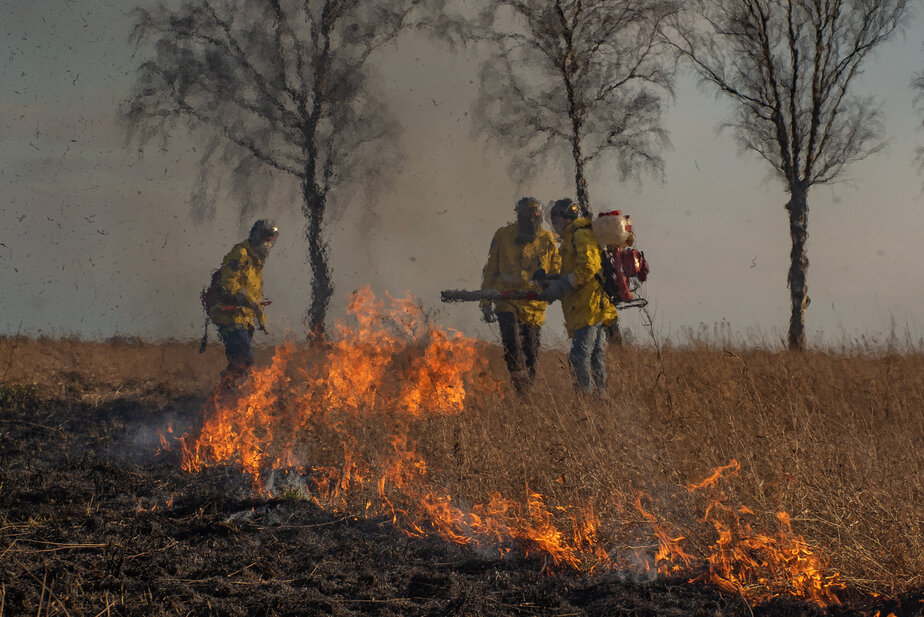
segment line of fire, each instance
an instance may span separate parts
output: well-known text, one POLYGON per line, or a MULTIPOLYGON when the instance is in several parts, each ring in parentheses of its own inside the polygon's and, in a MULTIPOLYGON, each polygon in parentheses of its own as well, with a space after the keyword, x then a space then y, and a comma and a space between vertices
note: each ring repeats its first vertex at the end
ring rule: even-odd
POLYGON ((695 516, 688 520, 670 520, 660 513, 664 501, 640 489, 633 493, 585 491, 583 499, 563 476, 551 483, 561 489, 540 494, 529 482, 529 461, 523 461, 523 483, 515 494, 506 494, 486 486, 482 495, 474 478, 468 495, 449 494, 442 480, 454 470, 434 468, 429 454, 418 447, 419 435, 444 433, 436 441, 450 450, 457 446, 449 421, 484 409, 505 396, 503 386, 491 373, 486 362, 486 343, 440 328, 413 299, 377 299, 368 288, 355 293, 349 308, 350 324, 338 324, 325 347, 287 343, 276 348, 271 363, 253 370, 237 392, 216 392, 206 401, 199 429, 183 435, 161 435, 162 450, 180 450, 183 469, 191 473, 218 466, 235 466, 247 474, 256 492, 268 496, 293 496, 314 502, 331 512, 354 517, 385 517, 411 537, 437 534, 447 541, 501 557, 514 553, 533 559, 549 572, 572 571, 578 575, 613 571, 640 582, 668 576, 711 584, 756 604, 781 595, 802 599, 823 607, 839 603, 838 592, 845 587, 838 573, 831 570, 822 547, 812 545, 792 529, 790 515, 781 509, 771 517, 759 517, 747 504, 730 501, 726 488, 734 484, 742 466, 735 459, 713 470, 704 468, 701 480, 679 487, 670 499, 682 500, 695 516), (340 449, 317 445, 339 443, 340 449))

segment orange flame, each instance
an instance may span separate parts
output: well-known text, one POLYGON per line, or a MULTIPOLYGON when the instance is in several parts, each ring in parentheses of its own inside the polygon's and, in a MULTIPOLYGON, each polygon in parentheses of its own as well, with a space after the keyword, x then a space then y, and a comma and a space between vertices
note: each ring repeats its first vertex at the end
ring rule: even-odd
MULTIPOLYGON (((725 496, 716 490, 706 509, 703 521, 711 523, 717 535, 707 559, 709 566, 708 580, 723 589, 741 594, 753 601, 764 601, 782 593, 804 598, 820 606, 839 604, 835 591, 844 587, 836 573, 826 573, 828 564, 818 550, 809 546, 802 536, 793 532, 788 514, 781 510, 776 513, 778 532, 770 534, 755 531, 750 520, 756 521, 755 513, 744 505, 736 509, 727 505, 725 496)), ((727 465, 719 468, 706 480, 688 487, 691 492, 705 488, 717 489, 717 482, 727 470, 736 473, 741 468, 737 460, 733 460, 727 465)))
MULTIPOLYGON (((252 372, 243 387, 244 394, 229 401, 217 394, 209 400, 204 426, 192 445, 184 449, 183 468, 192 472, 211 464, 235 462, 257 479, 265 470, 305 467, 297 449, 315 416, 326 416, 336 426, 336 414, 389 414, 414 418, 423 414, 459 413, 464 407, 475 374, 485 369, 478 342, 425 325, 421 309, 408 300, 391 300, 396 310, 386 314, 383 302, 377 300, 367 288, 355 293, 349 308, 359 326, 351 329, 339 323, 335 328, 337 338, 321 357, 299 352, 291 342, 277 348, 270 366, 252 372)), ((354 482, 364 483, 358 473, 363 463, 351 460, 350 444, 344 443, 344 463, 337 487, 341 492, 354 482)), ((497 389, 497 384, 488 384, 487 389, 497 389)))
POLYGON ((637 563, 663 576, 693 576, 693 572, 709 570, 702 578, 757 602, 781 593, 807 598, 821 606, 838 602, 833 592, 842 586, 819 552, 792 530, 788 514, 778 512, 775 532, 757 532, 758 518, 748 506, 730 507, 720 489, 722 481, 740 471, 737 459, 715 469, 706 479, 686 487, 689 495, 711 494, 701 521, 716 535, 707 554, 692 554, 683 545, 690 533, 659 519, 638 494, 633 505, 657 541, 657 550, 649 555, 627 555, 631 563, 617 563, 618 547, 612 545, 617 523, 601 521, 593 504, 549 507, 545 496, 528 488, 519 500, 490 492, 482 503, 463 502, 435 484, 426 460, 417 452, 410 428, 439 416, 463 413, 473 397, 499 393, 499 383, 487 376, 482 344, 431 325, 414 301, 388 297, 390 307, 365 288, 355 293, 349 307, 355 326, 335 325, 333 340, 322 350, 299 350, 292 342, 277 348, 269 366, 253 371, 237 396, 217 393, 206 403, 201 431, 191 440, 180 438, 183 468, 191 473, 216 464, 235 464, 251 475, 257 488, 266 491, 265 478, 274 470, 295 470, 317 504, 355 516, 387 515, 408 535, 421 536, 434 532, 451 542, 505 555, 515 550, 545 559, 549 567, 590 571, 634 568, 637 563), (339 445, 334 449, 312 451, 323 443, 339 445), (329 439, 313 438, 323 432, 329 439))
POLYGON ((650 523, 658 540, 658 550, 655 556, 655 563, 657 570, 660 574, 675 575, 688 569, 694 560, 693 556, 682 549, 680 542, 684 539, 684 535, 679 535, 669 534, 657 520, 655 516, 644 509, 642 505, 642 494, 636 498, 635 509, 650 523))

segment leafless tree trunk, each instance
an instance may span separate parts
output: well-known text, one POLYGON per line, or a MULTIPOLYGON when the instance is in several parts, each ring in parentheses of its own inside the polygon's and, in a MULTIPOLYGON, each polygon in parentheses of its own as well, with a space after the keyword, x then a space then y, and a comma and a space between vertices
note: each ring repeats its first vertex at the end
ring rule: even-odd
POLYGON ((157 135, 168 141, 178 128, 193 129, 207 141, 200 164, 199 199, 193 200, 194 218, 203 219, 213 215, 217 188, 225 184, 239 200, 242 221, 263 210, 275 177, 288 177, 299 183, 310 273, 311 304, 306 316, 309 337, 322 337, 333 288, 324 223, 332 203, 344 208, 357 187, 370 191, 382 188, 385 172, 401 165, 393 144, 398 128, 386 105, 371 90, 365 73, 368 58, 414 23, 411 12, 423 4, 414 0, 187 0, 178 8, 136 9, 136 24, 132 36, 137 44, 152 43, 153 55, 139 67, 135 88, 122 111, 130 126, 129 137, 143 145, 157 135), (231 182, 222 182, 222 173, 230 172, 231 182))
POLYGON ((311 278, 312 300, 306 316, 308 335, 309 339, 317 341, 324 338, 325 332, 324 328, 328 306, 333 293, 333 286, 328 261, 328 246, 324 231, 324 217, 326 209, 323 196, 308 183, 303 183, 304 205, 303 212, 307 220, 306 237, 308 244, 308 255, 311 278))
POLYGON ((805 311, 809 302, 809 298, 807 294, 807 278, 808 262, 806 250, 808 209, 805 193, 793 193, 786 207, 789 217, 791 243, 790 266, 788 274, 788 282, 791 294, 791 308, 790 323, 788 333, 788 345, 790 349, 801 350, 805 348, 805 311))
POLYGON ((853 96, 850 89, 865 57, 899 28, 906 12, 907 0, 693 0, 664 33, 667 41, 695 68, 702 78, 736 103, 736 119, 730 123, 742 148, 757 153, 775 169, 791 198, 786 203, 792 244, 787 282, 791 293, 791 312, 787 346, 794 351, 805 349, 805 311, 810 301, 807 290, 808 259, 806 253, 809 190, 812 186, 836 180, 848 165, 883 148, 880 111, 870 99, 853 96))
POLYGON ((576 197, 583 216, 591 217, 590 202, 584 168, 585 164, 582 140, 585 110, 575 86, 573 79, 577 72, 575 65, 577 61, 577 51, 574 45, 574 32, 560 0, 556 0, 555 11, 559 19, 559 23, 563 45, 563 52, 560 56, 560 73, 566 95, 568 116, 571 121, 571 133, 569 137, 571 144, 575 170, 575 181, 576 197))

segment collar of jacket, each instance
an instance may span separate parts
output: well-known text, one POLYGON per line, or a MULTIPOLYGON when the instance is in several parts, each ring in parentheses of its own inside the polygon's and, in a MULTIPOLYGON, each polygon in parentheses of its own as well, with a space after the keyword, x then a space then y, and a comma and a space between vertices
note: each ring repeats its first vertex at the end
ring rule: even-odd
POLYGON ((259 254, 256 250, 254 246, 250 243, 249 239, 245 239, 241 243, 250 258, 254 261, 257 266, 262 267, 263 261, 259 254))

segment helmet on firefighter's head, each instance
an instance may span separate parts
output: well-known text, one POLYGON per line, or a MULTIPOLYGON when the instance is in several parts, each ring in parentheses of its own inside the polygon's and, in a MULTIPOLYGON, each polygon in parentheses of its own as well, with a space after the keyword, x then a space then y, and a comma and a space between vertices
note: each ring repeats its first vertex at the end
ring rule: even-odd
POLYGON ((524 212, 528 212, 532 213, 537 212, 541 213, 542 205, 540 201, 533 197, 524 197, 517 201, 515 208, 515 212, 519 213, 524 212))
POLYGON ((549 218, 558 217, 571 221, 576 220, 580 215, 580 210, 578 205, 570 198, 562 198, 554 202, 549 212, 549 218))
POLYGON ((250 231, 248 241, 254 246, 260 245, 267 241, 274 242, 278 237, 278 228, 272 219, 260 219, 254 223, 250 231))

